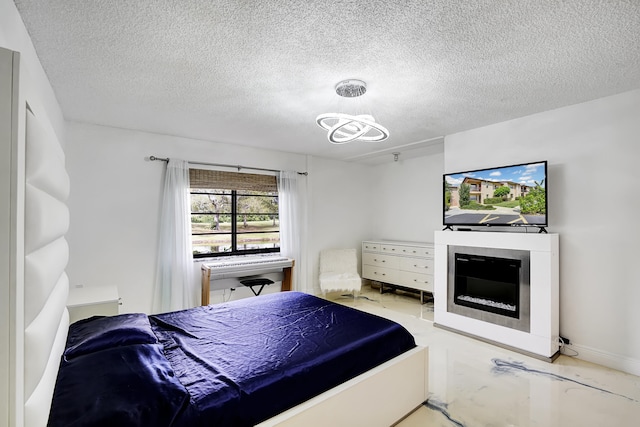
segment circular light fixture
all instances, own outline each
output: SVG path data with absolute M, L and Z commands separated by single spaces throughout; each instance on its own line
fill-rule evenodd
M 324 129 L 328 131 L 328 138 L 331 143 L 336 144 L 343 144 L 358 139 L 371 142 L 382 141 L 388 138 L 389 134 L 388 130 L 375 122 L 374 118 L 370 115 L 360 115 L 356 116 L 340 113 L 327 113 L 319 115 L 316 119 L 317 124 Z
M 351 79 L 349 80 L 345 80 L 338 83 L 335 88 L 337 94 L 343 97 L 351 98 L 360 96 L 366 93 L 366 84 L 363 80 Z
M 360 140 L 372 142 L 383 141 L 389 137 L 389 132 L 386 128 L 375 122 L 373 116 L 366 114 L 356 115 L 352 115 L 341 113 L 326 113 L 318 115 L 315 122 L 322 128 L 328 131 L 328 138 L 331 143 L 336 144 L 343 144 L 356 140 Z M 363 80 L 350 79 L 339 82 L 334 89 L 338 95 L 348 98 L 353 98 L 358 97 L 366 93 L 366 84 Z

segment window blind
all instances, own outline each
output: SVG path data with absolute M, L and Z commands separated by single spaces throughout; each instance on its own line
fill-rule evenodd
M 213 170 L 199 169 L 189 169 L 190 188 L 207 189 L 222 189 L 252 191 L 267 192 L 277 192 L 277 184 L 276 177 L 272 175 L 253 174 Z

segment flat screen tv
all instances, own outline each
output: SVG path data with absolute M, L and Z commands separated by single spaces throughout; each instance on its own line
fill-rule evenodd
M 548 225 L 547 216 L 547 160 L 522 164 L 444 174 L 443 179 L 444 188 L 443 221 L 445 228 L 452 228 L 456 226 L 530 226 L 543 228 Z

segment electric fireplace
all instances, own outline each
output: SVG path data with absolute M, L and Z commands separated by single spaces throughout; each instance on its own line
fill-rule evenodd
M 448 291 L 447 310 L 452 313 L 526 332 L 530 332 L 530 255 L 528 251 L 505 249 L 456 246 L 448 246 Z

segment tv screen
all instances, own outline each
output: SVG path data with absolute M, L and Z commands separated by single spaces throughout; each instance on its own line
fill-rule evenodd
M 443 224 L 448 227 L 459 226 L 532 226 L 543 227 L 547 226 L 547 161 L 537 162 L 445 174 L 443 178 L 444 190 Z

